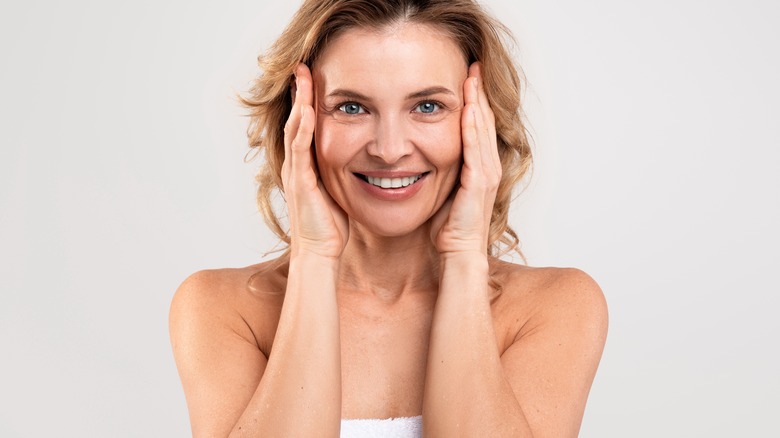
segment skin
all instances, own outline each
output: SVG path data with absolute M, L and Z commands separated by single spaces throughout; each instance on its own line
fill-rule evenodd
M 404 23 L 381 30 L 350 29 L 329 43 L 311 72 L 302 64 L 296 71 L 295 101 L 285 132 L 286 158 L 281 174 L 290 216 L 291 246 L 289 256 L 247 268 L 201 271 L 185 281 L 174 296 L 170 319 L 172 344 L 186 394 L 194 436 L 338 436 L 340 418 L 383 418 L 422 415 L 425 436 L 576 436 L 606 336 L 607 314 L 603 294 L 590 277 L 575 269 L 518 267 L 486 256 L 490 215 L 501 174 L 492 112 L 481 84 L 480 64 L 467 65 L 456 43 L 427 25 Z M 360 175 L 378 172 L 424 174 L 414 195 L 399 201 L 377 198 L 366 191 Z M 501 292 L 488 288 L 491 276 L 501 287 Z
M 351 226 L 363 241 L 374 236 L 391 237 L 403 247 L 408 245 L 400 237 L 426 242 L 422 225 L 439 210 L 456 183 L 461 166 L 462 153 L 460 124 L 463 105 L 463 83 L 468 67 L 459 50 L 448 38 L 426 35 L 415 29 L 387 29 L 381 34 L 371 30 L 354 30 L 351 38 L 340 38 L 325 50 L 314 67 L 316 121 L 315 140 L 319 174 L 329 194 L 350 218 Z M 411 199 L 393 202 L 378 200 L 360 189 L 361 181 L 354 173 L 364 174 L 385 171 L 415 174 L 428 173 L 418 184 L 424 187 Z M 354 62 L 341 62 L 346 53 L 360 53 Z M 350 105 L 358 114 L 345 114 L 345 103 Z M 379 85 L 376 74 L 379 68 L 386 69 Z M 421 63 L 418 57 L 423 53 L 433 57 Z M 369 42 L 372 50 L 364 50 Z

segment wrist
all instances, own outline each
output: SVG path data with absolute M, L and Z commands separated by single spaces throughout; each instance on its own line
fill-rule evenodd
M 442 272 L 447 270 L 462 271 L 470 274 L 479 273 L 483 273 L 487 275 L 489 268 L 488 258 L 487 253 L 475 251 L 461 251 L 457 252 L 451 252 L 441 253 L 439 256 L 440 268 Z
M 337 266 L 340 260 L 340 256 L 335 256 L 328 253 L 328 251 L 323 251 L 301 248 L 295 245 L 291 245 L 290 250 L 290 258 L 291 262 L 294 260 L 304 263 L 312 263 L 328 265 L 335 265 Z
M 439 295 L 440 300 L 446 300 L 446 297 L 456 297 L 460 304 L 469 306 L 486 301 L 489 297 L 490 271 L 487 255 L 475 251 L 466 253 L 448 253 L 440 255 L 439 280 L 440 284 Z
M 327 275 L 331 274 L 335 275 L 338 271 L 339 265 L 339 259 L 310 252 L 301 251 L 297 252 L 291 252 L 290 257 L 290 274 L 298 273 L 309 278 L 322 278 Z

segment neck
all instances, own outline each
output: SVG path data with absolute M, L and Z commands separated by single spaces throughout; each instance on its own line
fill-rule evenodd
M 438 274 L 439 256 L 430 239 L 428 226 L 424 226 L 408 235 L 397 237 L 388 237 L 373 235 L 355 225 L 350 227 L 350 237 L 341 258 L 339 278 L 341 289 L 347 292 L 371 294 L 387 302 L 396 301 L 407 292 L 435 292 L 438 287 Z

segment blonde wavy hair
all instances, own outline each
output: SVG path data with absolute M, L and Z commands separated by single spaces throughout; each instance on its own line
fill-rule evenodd
M 249 110 L 250 123 L 247 131 L 250 148 L 265 158 L 257 176 L 257 203 L 266 223 L 281 240 L 289 246 L 290 238 L 273 206 L 272 195 L 282 190 L 281 170 L 284 159 L 284 127 L 292 107 L 291 84 L 295 67 L 300 61 L 311 67 L 330 40 L 351 28 L 381 29 L 390 25 L 407 22 L 434 26 L 449 35 L 461 49 L 468 63 L 481 62 L 484 87 L 496 120 L 497 143 L 503 171 L 491 217 L 488 254 L 500 256 L 516 250 L 521 256 L 518 236 L 507 223 L 513 187 L 529 172 L 532 161 L 532 154 L 521 106 L 521 71 L 514 63 L 507 49 L 514 41 L 508 29 L 488 14 L 474 0 L 305 0 L 286 29 L 266 53 L 257 58 L 262 73 L 253 83 L 248 95 L 239 98 Z

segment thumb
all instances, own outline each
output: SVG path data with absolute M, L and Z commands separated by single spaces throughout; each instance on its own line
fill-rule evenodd
M 438 234 L 446 222 L 449 216 L 452 206 L 454 200 L 455 194 L 458 190 L 453 190 L 453 191 L 444 203 L 431 219 L 430 237 L 435 244 Z

